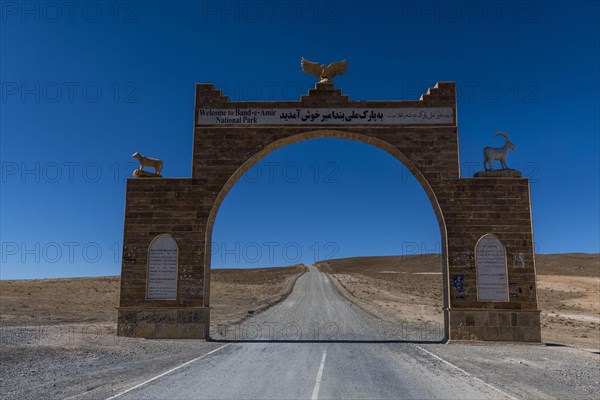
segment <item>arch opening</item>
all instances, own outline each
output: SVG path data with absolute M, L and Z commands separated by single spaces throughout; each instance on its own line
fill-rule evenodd
M 380 149 L 401 163 L 416 180 L 425 193 L 433 209 L 438 225 L 440 237 L 440 252 L 438 261 L 441 266 L 441 277 L 440 281 L 442 294 L 441 299 L 442 325 L 439 330 L 441 334 L 440 340 L 446 340 L 448 336 L 448 319 L 447 312 L 449 303 L 448 290 L 448 266 L 445 222 L 437 199 L 428 181 L 411 160 L 398 149 L 383 140 L 366 135 L 333 130 L 317 130 L 295 135 L 275 141 L 267 145 L 251 157 L 232 174 L 218 194 L 213 204 L 207 221 L 205 243 L 205 269 L 204 306 L 209 308 L 211 304 L 210 295 L 210 280 L 212 265 L 212 257 L 214 252 L 213 239 L 213 229 L 220 208 L 228 194 L 240 179 L 256 165 L 272 153 L 289 145 L 316 139 L 338 139 L 365 144 Z M 321 270 L 325 270 L 329 267 L 326 263 L 318 266 Z

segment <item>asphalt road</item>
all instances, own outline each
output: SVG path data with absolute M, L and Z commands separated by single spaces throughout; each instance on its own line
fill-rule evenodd
M 298 279 L 293 291 L 285 301 L 248 321 L 240 327 L 221 330 L 220 340 L 223 345 L 210 353 L 151 380 L 143 382 L 114 397 L 121 399 L 334 399 L 462 398 L 511 398 L 506 392 L 426 350 L 427 343 L 396 341 L 404 336 L 424 337 L 419 327 L 392 327 L 383 325 L 339 295 L 328 277 L 310 265 L 309 271 Z M 437 332 L 429 330 L 424 336 L 435 339 Z

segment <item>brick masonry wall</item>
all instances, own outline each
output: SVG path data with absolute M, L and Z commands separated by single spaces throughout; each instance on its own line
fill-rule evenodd
M 535 338 L 536 317 L 511 317 L 518 312 L 538 315 L 537 308 L 528 180 L 520 178 L 459 178 L 458 132 L 455 118 L 454 124 L 385 126 L 200 126 L 195 123 L 192 179 L 130 179 L 127 185 L 121 303 L 125 325 L 132 326 L 132 310 L 140 313 L 152 308 L 163 316 L 174 307 L 204 307 L 200 323 L 207 327 L 210 298 L 210 245 L 213 223 L 222 200 L 245 171 L 269 153 L 285 145 L 315 138 L 336 138 L 359 141 L 381 148 L 397 158 L 412 172 L 425 189 L 438 219 L 443 252 L 444 289 L 447 329 L 451 339 L 515 340 L 519 337 Z M 196 88 L 195 117 L 199 109 L 214 108 L 273 108 L 336 107 L 353 108 L 452 107 L 456 116 L 456 96 L 454 83 L 439 83 L 418 101 L 352 101 L 337 88 L 319 84 L 298 102 L 232 102 L 211 84 L 199 84 Z M 474 258 L 475 243 L 486 233 L 496 234 L 506 246 L 510 295 L 508 303 L 478 302 Z M 160 233 L 171 233 L 180 245 L 178 297 L 173 301 L 145 300 L 147 258 L 146 253 L 151 240 Z M 464 292 L 459 296 L 451 284 L 455 274 L 464 275 Z M 142 336 L 153 337 L 162 333 L 150 332 L 146 321 Z M 513 257 L 520 254 L 525 268 L 513 265 Z M 502 331 L 482 330 L 485 325 L 508 328 Z M 508 311 L 512 312 L 508 326 L 504 322 Z M 527 333 L 518 330 L 521 325 L 529 327 Z
M 125 336 L 156 338 L 203 338 L 207 335 L 209 316 L 208 309 L 203 308 L 204 273 L 201 261 L 204 250 L 204 238 L 202 234 L 206 221 L 200 218 L 199 210 L 202 200 L 201 191 L 202 187 L 192 179 L 130 178 L 127 182 L 120 299 L 117 334 Z M 151 241 L 158 235 L 164 233 L 170 233 L 178 244 L 179 256 L 177 295 L 177 300 L 146 300 L 146 292 L 148 249 Z
M 120 306 L 125 307 L 144 305 L 149 307 L 166 306 L 202 306 L 203 284 L 203 271 L 199 270 L 198 260 L 204 253 L 204 238 L 201 234 L 205 223 L 198 215 L 198 207 L 201 202 L 201 187 L 191 179 L 166 179 L 154 178 L 138 179 L 132 178 L 127 181 L 122 272 Z M 146 300 L 146 284 L 148 247 L 153 238 L 162 233 L 170 233 L 177 242 L 179 249 L 179 259 L 177 300 Z
M 529 183 L 527 179 L 519 178 L 470 178 L 450 182 L 436 193 L 445 218 L 447 234 L 450 274 L 451 282 L 454 274 L 464 274 L 464 285 L 469 288 L 463 299 L 456 296 L 451 297 L 451 307 L 479 308 L 484 306 L 477 302 L 475 259 L 474 251 L 477 241 L 485 234 L 492 233 L 500 239 L 506 248 L 510 290 L 509 302 L 493 303 L 493 308 L 536 310 L 535 274 L 533 250 L 533 239 L 530 215 L 529 192 Z M 523 267 L 517 262 L 519 254 L 523 262 Z

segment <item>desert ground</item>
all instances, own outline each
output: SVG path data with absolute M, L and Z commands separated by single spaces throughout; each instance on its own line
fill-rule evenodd
M 333 276 L 340 292 L 368 312 L 386 321 L 395 322 L 405 321 L 443 324 L 441 258 L 436 254 L 410 256 L 364 257 L 331 260 L 317 263 L 321 270 Z M 571 253 L 567 254 L 536 255 L 536 263 L 539 303 L 542 325 L 542 340 L 547 343 L 562 344 L 596 351 L 600 351 L 600 254 Z
M 99 277 L 37 280 L 0 281 L 0 386 L 4 398 L 93 398 L 100 391 L 117 391 L 134 381 L 157 373 L 218 347 L 220 343 L 189 340 L 145 340 L 116 337 L 116 308 L 118 304 L 119 277 Z M 397 321 L 441 323 L 442 282 L 440 257 L 435 254 L 409 257 L 369 257 L 333 260 L 317 263 L 321 270 L 328 273 L 340 293 L 352 302 L 383 321 Z M 537 255 L 538 287 L 543 326 L 542 334 L 544 342 L 565 345 L 598 352 L 600 348 L 600 256 L 585 254 Z M 211 291 L 212 318 L 211 335 L 218 336 L 219 327 L 239 323 L 262 312 L 287 297 L 299 276 L 306 272 L 306 267 L 299 265 L 290 267 L 238 270 L 213 270 Z
M 232 325 L 241 322 L 247 318 L 257 314 L 284 299 L 291 291 L 297 278 L 306 271 L 306 267 L 302 265 L 278 268 L 232 269 L 224 269 L 214 270 L 211 279 L 211 336 L 222 325 Z

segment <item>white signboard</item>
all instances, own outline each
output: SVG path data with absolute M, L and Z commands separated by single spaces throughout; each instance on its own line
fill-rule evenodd
M 452 108 L 342 108 L 338 109 L 322 108 L 308 108 L 286 109 L 274 108 L 270 109 L 250 108 L 236 108 L 232 109 L 202 109 L 198 111 L 197 125 L 388 125 L 409 125 L 454 124 L 454 113 Z
M 508 301 L 507 269 L 505 248 L 501 242 L 495 235 L 487 234 L 482 237 L 478 242 L 475 249 L 475 261 L 477 276 L 477 287 L 478 301 Z
M 148 255 L 147 299 L 169 300 L 173 300 L 177 298 L 178 253 L 178 247 L 176 242 L 170 234 L 161 234 L 155 238 L 149 246 Z

